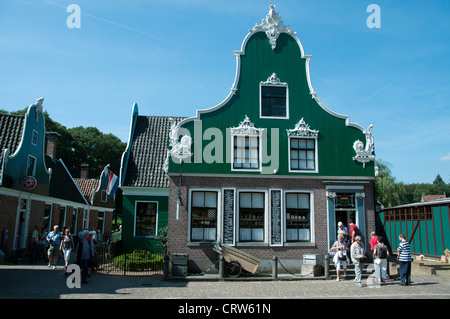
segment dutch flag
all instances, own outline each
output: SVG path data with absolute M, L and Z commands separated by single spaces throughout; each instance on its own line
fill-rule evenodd
M 115 194 L 119 186 L 119 179 L 114 173 L 110 172 L 110 174 L 107 189 L 106 191 L 109 196 L 114 197 Z

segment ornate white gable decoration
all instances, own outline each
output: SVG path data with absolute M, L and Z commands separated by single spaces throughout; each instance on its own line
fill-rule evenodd
M 262 20 L 261 24 L 257 24 L 252 28 L 251 32 L 261 31 L 265 32 L 268 37 L 273 50 L 275 49 L 277 44 L 277 40 L 280 34 L 283 32 L 287 33 L 291 35 L 295 35 L 296 33 L 289 26 L 285 26 L 283 22 L 279 16 L 275 11 L 275 6 L 270 3 L 269 12 L 265 19 Z
M 265 130 L 261 128 L 255 128 L 254 123 L 251 122 L 251 121 L 246 114 L 244 121 L 240 123 L 239 127 L 231 128 L 230 127 L 231 134 L 236 135 L 238 134 L 243 135 L 260 135 Z
M 294 129 L 290 130 L 287 130 L 288 136 L 291 137 L 296 137 L 294 136 L 303 137 L 317 137 L 319 132 L 320 131 L 314 130 L 312 130 L 308 124 L 304 121 L 303 117 L 296 125 Z
M 365 147 L 363 143 L 359 140 L 355 141 L 353 145 L 353 147 L 357 155 L 352 159 L 355 160 L 363 164 L 364 169 L 365 168 L 365 164 L 371 161 L 375 161 L 375 157 L 373 153 L 374 149 L 374 142 L 372 132 L 373 127 L 373 123 L 368 127 L 368 129 L 363 131 L 366 137 L 366 143 Z
M 277 85 L 284 86 L 288 84 L 285 82 L 281 82 L 281 80 L 277 77 L 276 73 L 274 73 L 269 77 L 268 77 L 267 81 L 263 82 L 260 83 L 262 84 Z
M 189 157 L 193 155 L 191 152 L 192 139 L 189 135 L 185 135 L 178 141 L 178 136 L 179 126 L 174 119 L 171 119 L 171 128 L 169 134 L 169 148 L 167 156 L 164 164 L 164 168 L 165 172 L 168 172 L 169 156 L 172 156 L 173 159 L 178 159 L 181 163 L 181 160 Z

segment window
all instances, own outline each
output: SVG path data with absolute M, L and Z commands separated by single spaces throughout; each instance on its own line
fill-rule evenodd
M 72 212 L 72 221 L 71 230 L 71 234 L 75 235 L 77 234 L 77 230 L 78 212 L 78 208 L 74 208 Z
M 32 156 L 29 155 L 28 157 L 27 166 L 27 176 L 34 176 L 35 174 L 35 168 L 36 158 Z
M 275 86 L 261 85 L 261 117 L 278 117 L 285 118 L 287 115 L 287 87 L 283 86 Z
M 32 142 L 31 140 L 32 145 L 35 145 L 36 147 L 37 143 L 38 137 L 38 132 L 35 130 L 33 130 L 32 135 Z
M 63 231 L 65 226 L 66 226 L 66 207 L 60 207 L 59 210 L 59 223 L 58 223 L 60 231 Z
M 104 218 L 105 212 L 98 212 L 97 219 L 97 227 L 96 231 L 99 230 L 102 234 L 104 230 Z
M 316 139 L 296 138 L 290 138 L 290 170 L 295 171 L 316 171 Z
M 311 241 L 311 220 L 310 197 L 310 193 L 286 193 L 286 242 L 292 242 Z
M 213 191 L 193 191 L 191 201 L 191 232 L 190 237 L 191 241 L 215 241 L 217 237 L 217 192 Z
M 260 167 L 260 162 L 259 158 L 260 150 L 260 143 L 259 136 L 234 136 L 234 154 L 233 169 L 253 169 L 258 170 Z
M 135 230 L 135 236 L 156 236 L 157 208 L 157 202 L 136 202 Z
M 244 242 L 264 242 L 265 216 L 264 193 L 258 192 L 241 192 L 239 195 L 239 241 Z
M 45 204 L 43 220 L 43 228 L 47 231 L 49 231 L 50 227 L 50 223 L 52 210 L 52 205 L 48 204 Z
M 101 201 L 103 202 L 107 202 L 107 194 L 106 190 L 102 190 L 101 193 Z

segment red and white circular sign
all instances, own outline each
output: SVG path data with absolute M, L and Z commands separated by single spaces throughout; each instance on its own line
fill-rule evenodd
M 35 189 L 37 185 L 37 181 L 35 177 L 33 176 L 26 176 L 22 181 L 22 187 L 26 190 L 33 190 Z

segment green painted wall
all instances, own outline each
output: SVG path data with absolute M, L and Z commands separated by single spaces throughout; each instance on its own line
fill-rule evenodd
M 410 244 L 411 252 L 417 254 L 421 254 L 435 256 L 439 257 L 444 254 L 444 249 L 450 249 L 450 232 L 449 207 L 444 205 L 440 206 L 432 206 L 432 219 L 424 220 L 419 221 L 419 225 Z M 384 229 L 393 250 L 395 251 L 400 243 L 398 237 L 400 233 L 406 234 L 409 239 L 418 220 L 403 220 L 401 221 L 387 221 L 385 224 Z M 380 215 L 381 222 L 384 223 L 384 214 L 383 211 Z
M 157 241 L 151 237 L 138 236 L 134 236 L 135 208 L 135 203 L 138 201 L 149 201 L 158 202 L 157 232 L 162 228 L 168 226 L 168 197 L 164 196 L 137 196 L 123 195 L 122 236 L 122 240 L 124 244 L 124 248 L 126 252 L 131 252 L 138 249 L 144 249 L 149 250 L 157 245 Z
M 296 40 L 288 34 L 282 33 L 278 40 L 276 49 L 272 50 L 267 37 L 265 33 L 259 32 L 250 37 L 244 50 L 245 54 L 241 56 L 241 67 L 237 93 L 224 105 L 216 110 L 201 114 L 202 132 L 211 127 L 218 128 L 222 132 L 231 127 L 238 127 L 247 115 L 257 128 L 265 128 L 270 142 L 271 138 L 271 128 L 279 128 L 279 164 L 278 175 L 359 176 L 374 177 L 374 166 L 372 161 L 365 166 L 351 159 L 356 155 L 352 145 L 356 140 L 360 140 L 365 144 L 365 136 L 360 129 L 345 125 L 345 119 L 339 118 L 325 111 L 311 96 L 307 80 L 306 67 L 306 59 L 302 59 L 300 48 Z M 319 130 L 318 145 L 318 173 L 289 173 L 287 129 L 292 129 L 303 118 L 313 130 Z M 282 82 L 289 84 L 289 119 L 268 119 L 260 118 L 260 96 L 259 89 L 261 81 L 266 81 L 274 72 Z M 191 163 L 183 163 L 182 171 L 186 173 L 233 174 L 239 174 L 243 172 L 232 172 L 230 159 L 227 159 L 225 133 L 223 139 L 223 156 L 222 163 L 214 163 L 205 165 L 204 158 L 201 163 L 194 163 L 200 159 L 198 152 L 194 156 Z M 191 149 L 195 149 L 195 143 L 199 143 L 194 133 L 194 121 L 189 121 L 181 127 L 188 129 L 194 142 Z M 179 165 L 170 160 L 169 172 L 176 173 L 180 171 Z M 212 141 L 203 140 L 201 150 Z M 271 156 L 272 148 L 269 142 L 267 154 Z M 245 172 L 245 174 L 262 174 L 259 172 Z

